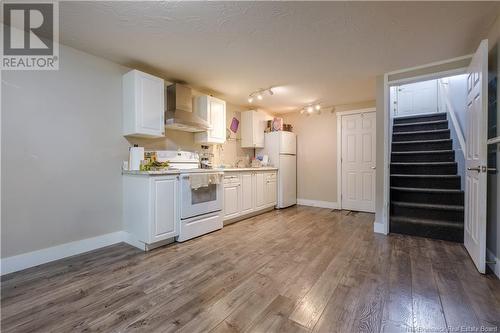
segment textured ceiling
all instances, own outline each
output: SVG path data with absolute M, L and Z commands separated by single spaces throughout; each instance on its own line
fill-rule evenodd
M 305 104 L 318 101 L 326 105 L 337 105 L 369 100 L 375 98 L 375 75 L 388 71 L 418 65 L 471 53 L 486 34 L 499 13 L 499 3 L 457 2 L 389 2 L 149 2 L 69 2 L 60 3 L 60 27 L 62 43 L 125 65 L 151 71 L 171 80 L 187 82 L 194 87 L 210 91 L 235 104 L 245 105 L 249 93 L 257 89 L 278 86 L 276 94 L 259 102 L 260 106 L 276 112 L 292 111 Z

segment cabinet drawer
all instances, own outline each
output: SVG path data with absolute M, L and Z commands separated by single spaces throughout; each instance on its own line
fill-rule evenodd
M 240 183 L 240 179 L 239 175 L 235 174 L 233 175 L 225 175 L 224 178 L 224 184 L 236 184 Z

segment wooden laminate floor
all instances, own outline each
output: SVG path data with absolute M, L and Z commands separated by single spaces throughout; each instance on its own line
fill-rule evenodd
M 462 329 L 487 327 L 498 330 L 500 325 L 500 281 L 492 275 L 480 276 L 460 244 L 399 235 L 384 236 L 373 233 L 373 215 L 300 206 L 268 213 L 228 226 L 220 231 L 180 244 L 174 244 L 144 254 L 124 243 L 3 277 L 1 289 L 1 326 L 3 332 L 315 332 L 458 332 Z

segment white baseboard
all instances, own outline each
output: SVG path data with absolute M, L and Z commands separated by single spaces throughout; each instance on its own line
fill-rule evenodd
M 99 236 L 63 244 L 35 251 L 9 257 L 1 259 L 1 270 L 0 275 L 3 275 L 39 265 L 75 255 L 90 251 L 103 247 L 115 244 L 124 241 L 125 236 L 123 230 Z
M 136 239 L 129 233 L 125 231 L 123 231 L 123 242 L 124 242 L 143 251 L 147 251 L 147 249 L 146 244 Z
M 374 233 L 377 233 L 387 235 L 385 225 L 383 223 L 375 222 L 374 223 Z
M 322 201 L 316 200 L 301 199 L 297 199 L 297 204 L 301 205 L 317 207 L 324 208 L 335 209 L 339 209 L 339 206 L 337 202 Z
M 500 280 L 500 262 L 493 252 L 488 249 L 487 250 L 487 256 L 486 256 L 488 261 L 493 261 L 496 263 L 488 264 L 487 264 L 494 273 Z

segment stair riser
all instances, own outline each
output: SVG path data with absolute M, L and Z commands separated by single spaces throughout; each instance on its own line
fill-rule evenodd
M 391 192 L 391 200 L 401 202 L 423 203 L 430 204 L 457 205 L 463 205 L 464 201 L 464 197 L 463 193 L 444 193 L 424 192 L 420 192 L 404 191 L 392 189 Z
M 454 150 L 449 152 L 437 153 L 429 153 L 407 154 L 392 154 L 391 159 L 392 162 L 454 162 Z
M 416 236 L 443 240 L 456 242 L 463 243 L 463 228 L 458 229 L 454 228 L 449 228 L 437 226 L 420 225 L 411 223 L 398 222 L 396 223 L 391 220 L 390 227 L 390 233 L 396 233 Z
M 460 178 L 429 178 L 397 177 L 391 177 L 391 186 L 398 187 L 428 188 L 451 189 L 460 189 L 461 185 Z
M 463 211 L 456 210 L 436 209 L 427 209 L 412 207 L 404 207 L 395 205 L 391 205 L 391 216 L 402 216 L 406 217 L 415 218 L 446 221 L 458 223 L 463 224 L 464 220 L 463 215 Z
M 456 164 L 450 165 L 422 165 L 391 165 L 391 174 L 402 174 L 423 175 L 455 175 L 457 172 L 457 168 Z
M 426 132 L 415 134 L 399 134 L 397 133 L 393 134 L 393 142 L 415 141 L 420 140 L 429 140 L 446 139 L 450 139 L 450 132 L 448 129 L 447 131 L 439 132 L 434 132 L 426 133 Z
M 418 116 L 420 117 L 412 118 L 394 118 L 394 124 L 414 123 L 421 122 L 435 121 L 442 120 L 446 120 L 446 114 L 438 114 L 438 115 Z
M 441 129 L 448 129 L 448 124 L 447 122 L 444 122 L 440 123 L 426 123 L 410 125 L 400 126 L 397 125 L 393 126 L 393 133 L 402 132 L 421 131 L 425 131 Z
M 392 143 L 392 151 L 418 151 L 441 150 L 452 150 L 452 141 L 439 141 L 437 142 L 414 143 L 406 143 L 402 144 Z

